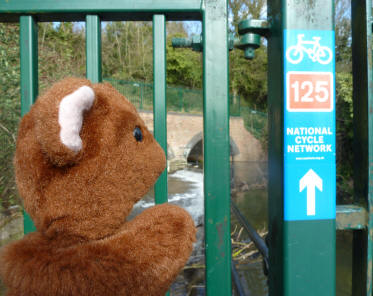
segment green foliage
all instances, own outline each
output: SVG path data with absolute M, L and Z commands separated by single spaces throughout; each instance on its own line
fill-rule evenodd
M 82 77 L 85 76 L 85 38 L 84 29 L 73 23 L 61 23 L 57 26 L 55 26 L 51 23 L 40 23 L 38 32 L 39 32 L 38 40 L 39 54 L 39 87 L 41 92 L 55 82 L 65 77 L 70 76 Z
M 353 194 L 352 180 L 353 166 L 353 113 L 352 90 L 352 74 L 347 72 L 336 73 L 336 116 L 337 120 L 336 129 L 336 136 L 337 148 L 336 152 L 337 164 L 337 197 L 340 202 L 350 202 Z
M 349 14 L 350 10 L 349 8 L 351 1 L 343 0 L 337 0 L 335 4 L 336 14 L 335 38 L 336 50 L 336 72 L 351 72 L 352 59 L 351 52 L 351 29 L 350 16 Z
M 19 59 L 19 49 L 18 45 L 19 41 L 19 26 L 14 24 L 4 24 L 0 23 L 0 101 L 0 160 L 0 209 L 7 208 L 12 205 L 19 203 L 16 192 L 13 173 L 12 158 L 15 148 L 16 131 L 20 115 L 20 107 L 19 92 L 20 88 Z
M 337 0 L 335 4 L 336 14 L 335 18 L 336 22 L 335 26 L 336 52 L 336 116 L 337 120 L 336 125 L 336 138 L 337 178 L 337 199 L 339 203 L 351 203 L 353 195 L 353 183 L 352 179 L 353 175 L 353 112 L 352 91 L 353 87 L 352 82 L 352 65 L 351 36 L 350 9 L 351 1 L 345 0 Z
M 172 35 L 168 36 L 167 41 L 167 83 L 173 85 L 181 85 L 193 88 L 202 88 L 202 54 L 198 52 L 195 52 L 190 49 L 173 48 L 171 42 L 173 37 L 187 37 L 186 33 L 177 33 Z
M 267 55 L 265 46 L 262 46 L 256 50 L 254 59 L 249 61 L 245 60 L 244 57 L 243 51 L 239 50 L 235 50 L 230 53 L 230 90 L 234 95 L 238 95 L 244 98 L 248 106 L 254 109 L 265 111 L 267 106 Z
M 152 59 L 152 27 L 150 22 L 110 22 L 105 27 L 102 34 L 102 51 L 103 73 L 103 77 L 113 77 L 128 80 L 133 80 L 152 81 L 153 74 Z
M 229 72 L 230 84 L 230 91 L 235 95 L 241 96 L 252 109 L 257 109 L 262 111 L 266 111 L 267 105 L 267 52 L 266 47 L 263 43 L 262 46 L 255 51 L 255 58 L 252 60 L 245 60 L 243 51 L 235 49 L 230 54 L 230 68 Z M 231 31 L 237 36 L 238 23 L 243 20 L 248 18 L 259 19 L 264 17 L 262 15 L 266 6 L 266 0 L 229 0 L 229 5 L 231 17 Z

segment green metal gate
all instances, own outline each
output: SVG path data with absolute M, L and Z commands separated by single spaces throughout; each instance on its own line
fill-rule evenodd
M 198 0 L 115 0 L 111 1 L 99 0 L 64 1 L 50 0 L 11 0 L 0 2 L 0 22 L 20 22 L 21 82 L 21 114 L 26 114 L 38 95 L 38 71 L 37 22 L 50 21 L 86 21 L 86 77 L 95 83 L 101 81 L 101 21 L 127 21 L 142 20 L 153 21 L 154 69 L 154 136 L 166 152 L 167 150 L 166 109 L 166 20 L 199 20 L 203 22 L 204 41 L 205 49 L 203 56 L 204 76 L 204 186 L 205 208 L 206 258 L 206 287 L 208 295 L 231 295 L 230 212 L 230 172 L 228 70 L 227 13 L 227 0 L 204 1 Z M 155 190 L 156 203 L 167 202 L 167 172 L 165 171 L 156 183 Z M 26 213 L 25 218 L 25 233 L 35 230 L 32 222 Z
M 270 137 L 269 150 L 270 172 L 269 189 L 270 271 L 269 275 L 270 295 L 302 296 L 321 295 L 330 296 L 335 295 L 335 229 L 352 229 L 354 233 L 353 295 L 372 296 L 373 176 L 373 140 L 372 44 L 372 2 L 367 0 L 352 0 L 352 33 L 354 88 L 355 158 L 355 204 L 337 207 L 337 218 L 304 223 L 298 222 L 294 224 L 284 221 L 284 78 L 284 30 L 291 29 L 334 31 L 334 4 L 332 0 L 301 1 L 297 0 L 268 0 L 268 26 L 248 26 L 247 32 L 263 34 L 268 38 L 269 66 L 269 115 Z M 50 21 L 86 21 L 86 42 L 87 78 L 94 82 L 101 82 L 101 44 L 100 35 L 101 21 L 153 20 L 154 64 L 154 136 L 166 152 L 167 144 L 166 115 L 166 79 L 165 20 L 199 20 L 203 22 L 204 112 L 204 176 L 206 255 L 206 284 L 207 296 L 231 295 L 230 204 L 230 181 L 228 67 L 227 0 L 79 0 L 9 0 L 0 2 L 0 22 L 20 22 L 21 72 L 21 109 L 24 116 L 38 95 L 38 71 L 37 22 Z M 165 171 L 155 186 L 156 203 L 167 202 L 167 172 Z M 34 231 L 32 222 L 25 214 L 25 232 Z M 253 54 L 249 48 L 247 55 Z

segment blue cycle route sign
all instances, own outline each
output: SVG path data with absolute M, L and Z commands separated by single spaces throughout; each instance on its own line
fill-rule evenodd
M 286 221 L 305 220 L 335 219 L 336 214 L 335 201 L 336 189 L 335 152 L 335 61 L 334 48 L 334 31 L 304 30 L 284 30 L 284 47 L 285 51 L 284 62 L 285 75 L 284 96 L 284 180 L 285 194 L 284 203 L 284 217 Z

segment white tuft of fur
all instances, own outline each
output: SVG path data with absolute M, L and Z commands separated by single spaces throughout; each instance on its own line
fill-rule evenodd
M 84 111 L 88 111 L 92 106 L 95 98 L 95 94 L 92 88 L 88 86 L 83 86 L 78 89 L 72 93 L 64 97 L 60 103 L 59 108 L 59 119 L 58 121 L 61 128 L 60 133 L 60 138 L 62 143 L 70 149 L 75 152 L 79 152 L 82 148 L 82 141 L 79 135 L 82 127 L 83 121 L 83 115 Z

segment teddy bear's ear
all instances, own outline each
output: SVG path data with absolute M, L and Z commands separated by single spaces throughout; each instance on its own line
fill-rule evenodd
M 74 78 L 67 78 L 55 84 L 43 95 L 39 97 L 31 112 L 34 119 L 36 138 L 40 145 L 42 151 L 54 165 L 61 166 L 75 163 L 81 158 L 84 148 L 84 144 L 81 138 L 81 133 L 85 116 L 93 106 L 95 99 L 95 93 L 89 80 Z
M 95 94 L 92 88 L 88 86 L 83 86 L 78 89 L 72 93 L 64 97 L 60 102 L 59 107 L 58 122 L 60 126 L 60 131 L 59 136 L 62 143 L 64 145 L 69 149 L 76 153 L 78 153 L 82 148 L 82 141 L 80 137 L 80 133 L 82 126 L 83 122 L 83 118 L 84 112 L 90 110 L 93 104 L 95 98 Z

